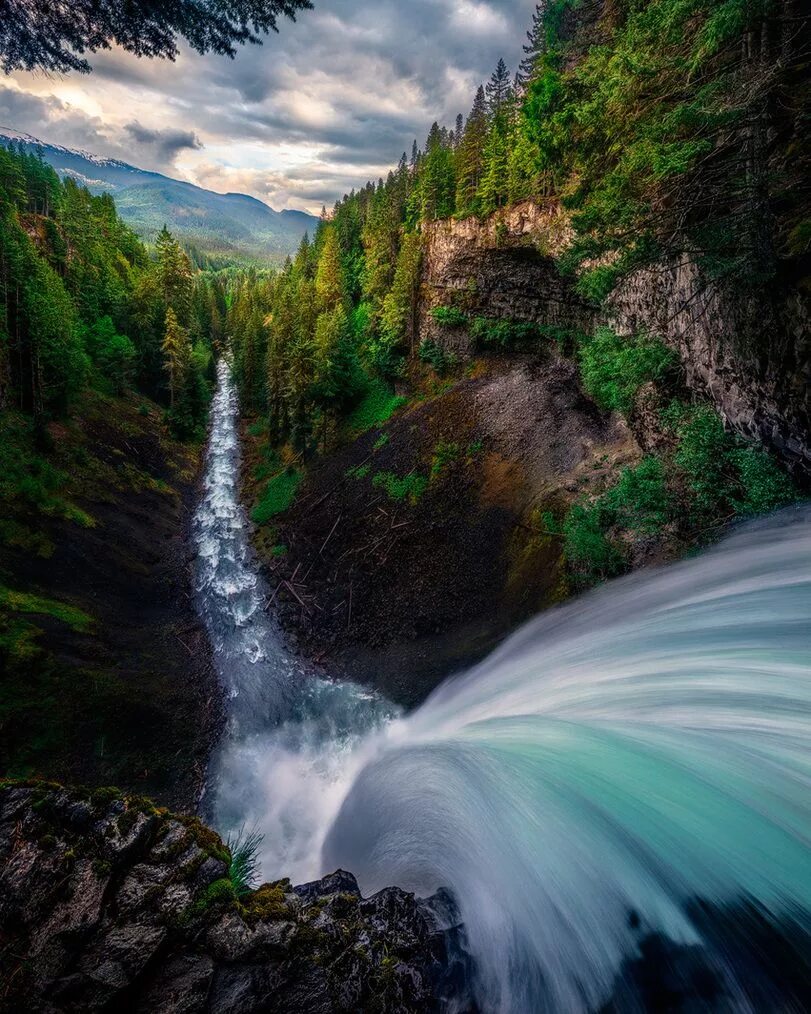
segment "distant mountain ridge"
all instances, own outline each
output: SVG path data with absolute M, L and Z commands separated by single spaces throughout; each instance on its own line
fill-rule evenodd
M 256 198 L 240 193 L 221 194 L 152 171 L 144 170 L 117 159 L 101 157 L 86 151 L 47 143 L 31 135 L 0 126 L 0 144 L 15 143 L 32 152 L 38 151 L 60 176 L 70 176 L 95 194 L 108 193 L 113 194 L 121 218 L 147 242 L 152 242 L 164 223 L 181 240 L 210 255 L 278 263 L 296 250 L 305 232 L 313 233 L 319 219 L 304 212 L 288 210 L 278 212 Z

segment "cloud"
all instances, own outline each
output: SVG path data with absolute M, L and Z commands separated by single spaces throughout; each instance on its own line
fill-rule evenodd
M 192 131 L 171 128 L 162 130 L 152 129 L 144 126 L 136 121 L 125 124 L 124 129 L 129 136 L 139 145 L 151 148 L 155 155 L 161 162 L 171 165 L 179 153 L 184 150 L 200 150 L 203 146 L 196 134 Z
M 42 113 L 21 108 L 14 126 L 53 139 L 52 128 L 60 131 L 59 142 L 94 150 L 94 144 L 108 145 L 100 154 L 114 154 L 148 168 L 171 172 L 216 189 L 243 189 L 269 202 L 280 201 L 312 210 L 387 172 L 415 137 L 423 143 L 433 120 L 452 124 L 458 112 L 468 114 L 477 84 L 488 77 L 500 56 L 515 67 L 535 3 L 529 0 L 316 0 L 316 9 L 264 39 L 264 45 L 242 48 L 234 60 L 214 55 L 200 56 L 183 47 L 175 63 L 141 60 L 118 50 L 96 54 L 92 75 L 47 82 L 21 73 L 14 77 L 20 87 L 53 104 Z M 84 120 L 74 115 L 77 104 L 85 110 Z

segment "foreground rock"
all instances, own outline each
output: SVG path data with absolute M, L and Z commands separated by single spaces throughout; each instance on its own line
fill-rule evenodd
M 228 873 L 228 854 L 219 837 L 194 818 L 180 818 L 152 806 L 146 799 L 122 798 L 116 790 L 81 791 L 43 785 L 12 785 L 0 785 L 0 1010 L 29 1012 L 127 1010 L 139 1012 L 247 1012 L 439 1011 L 462 974 L 462 965 L 449 957 L 460 930 L 442 928 L 448 921 L 447 898 L 424 902 L 394 887 L 362 899 L 355 878 L 342 870 L 308 885 L 292 887 L 286 879 L 237 898 Z

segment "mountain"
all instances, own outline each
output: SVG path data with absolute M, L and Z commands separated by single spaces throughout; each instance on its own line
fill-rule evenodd
M 183 242 L 209 255 L 279 263 L 296 250 L 305 232 L 313 233 L 318 220 L 305 212 L 288 210 L 278 212 L 259 200 L 245 194 L 233 193 L 221 194 L 113 159 L 100 157 L 86 151 L 50 144 L 28 134 L 0 126 L 0 144 L 14 143 L 32 152 L 38 151 L 60 176 L 69 176 L 96 194 L 113 193 L 121 217 L 147 242 L 151 242 L 164 224 Z

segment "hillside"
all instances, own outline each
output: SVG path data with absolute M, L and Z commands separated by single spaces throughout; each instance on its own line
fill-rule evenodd
M 17 144 L 32 154 L 40 150 L 43 158 L 62 177 L 69 177 L 95 194 L 109 193 L 115 196 L 116 206 L 123 220 L 146 242 L 152 243 L 164 224 L 183 242 L 194 246 L 205 253 L 278 263 L 296 250 L 305 232 L 314 230 L 318 220 L 304 212 L 288 210 L 278 212 L 253 197 L 236 193 L 221 194 L 113 159 L 103 158 L 87 152 L 50 144 L 12 129 L 0 126 L 0 145 Z

